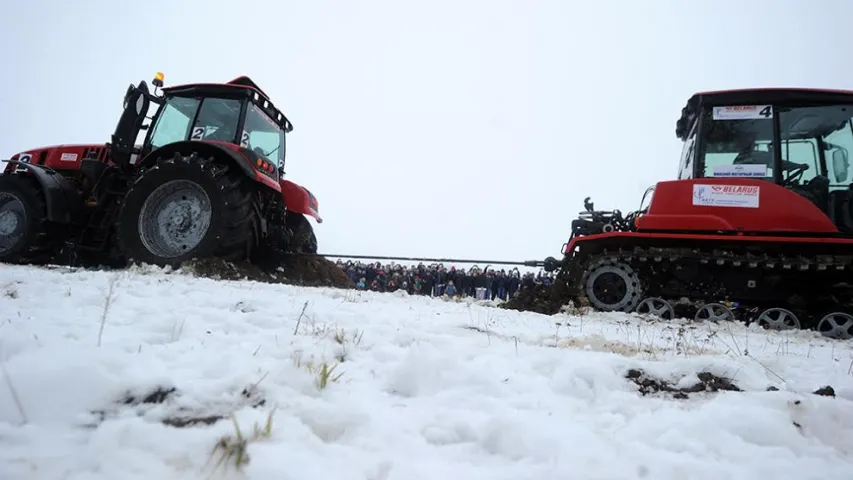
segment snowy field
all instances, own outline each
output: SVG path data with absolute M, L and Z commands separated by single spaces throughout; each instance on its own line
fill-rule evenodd
M 853 342 L 831 341 L 811 332 L 768 332 L 735 324 L 654 323 L 633 315 L 546 316 L 497 309 L 490 304 L 246 282 L 222 282 L 151 269 L 116 272 L 80 272 L 3 265 L 0 276 L 0 479 L 181 479 L 208 478 L 370 480 L 771 479 L 853 479 Z M 686 391 L 711 374 L 729 379 L 740 391 L 641 394 L 638 384 L 654 378 Z M 232 413 L 244 436 L 242 447 L 235 435 Z M 811 393 L 830 384 L 835 397 Z

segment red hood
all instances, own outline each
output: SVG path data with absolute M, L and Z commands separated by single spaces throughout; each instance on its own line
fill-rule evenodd
M 79 168 L 83 158 L 95 158 L 101 161 L 108 161 L 108 149 L 105 143 L 97 144 L 66 144 L 43 146 L 29 149 L 15 153 L 10 159 L 21 160 L 23 155 L 28 155 L 26 162 L 51 168 L 64 170 L 75 169 Z M 6 170 L 13 168 L 13 164 L 6 164 Z
M 43 151 L 58 150 L 65 150 L 74 151 L 97 148 L 106 148 L 106 143 L 97 143 L 95 144 L 62 144 L 43 146 L 33 148 L 17 152 L 13 155 L 18 155 L 22 153 L 37 154 Z

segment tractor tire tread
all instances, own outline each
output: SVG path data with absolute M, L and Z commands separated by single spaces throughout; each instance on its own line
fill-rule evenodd
M 209 193 L 219 196 L 218 200 L 212 200 L 214 204 L 221 204 L 223 208 L 218 223 L 210 226 L 215 230 L 213 244 L 205 246 L 191 256 L 174 261 L 164 259 L 153 263 L 177 265 L 191 258 L 216 257 L 231 261 L 245 259 L 250 256 L 257 235 L 255 225 L 258 221 L 256 212 L 251 203 L 254 195 L 253 181 L 240 170 L 231 168 L 225 163 L 212 158 L 202 158 L 192 154 L 187 156 L 177 154 L 173 157 L 157 159 L 156 165 L 141 172 L 128 191 L 126 198 L 131 198 L 137 189 L 147 185 L 150 175 L 158 169 L 169 168 L 170 164 L 181 164 L 183 168 L 189 167 L 197 170 L 215 185 Z M 137 247 L 128 243 L 127 232 L 121 235 L 123 231 L 121 219 L 125 217 L 124 204 L 116 226 L 116 231 L 120 233 L 119 238 L 121 250 L 130 256 Z
M 0 261 L 16 264 L 43 264 L 51 261 L 58 245 L 60 239 L 57 226 L 47 219 L 47 207 L 45 199 L 40 187 L 34 179 L 15 174 L 7 174 L 0 177 L 0 191 L 8 192 L 16 195 L 21 202 L 25 204 L 28 214 L 35 214 L 35 220 L 28 233 L 28 245 L 20 251 L 13 253 L 7 257 L 0 257 Z

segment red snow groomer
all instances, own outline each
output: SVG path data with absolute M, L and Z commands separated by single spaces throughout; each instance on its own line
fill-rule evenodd
M 596 211 L 587 198 L 581 217 L 573 222 L 571 238 L 564 248 L 562 262 L 552 258 L 545 261 L 547 270 L 560 270 L 558 277 L 571 299 L 585 297 L 593 308 L 605 311 L 639 311 L 672 318 L 675 307 L 688 304 L 697 319 L 729 320 L 739 316 L 772 329 L 813 328 L 832 338 L 853 338 L 853 172 L 849 163 L 853 142 L 853 91 L 794 89 L 746 89 L 698 93 L 690 97 L 677 122 L 676 136 L 684 142 L 677 180 L 662 181 L 647 190 L 639 210 L 625 215 L 618 211 Z

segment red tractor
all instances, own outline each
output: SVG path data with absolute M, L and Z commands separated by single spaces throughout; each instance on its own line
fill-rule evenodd
M 317 200 L 308 189 L 284 179 L 285 136 L 294 127 L 253 81 L 244 75 L 224 84 L 190 84 L 163 88 L 163 74 L 157 73 L 152 94 L 145 81 L 128 87 L 124 100 L 124 110 L 109 144 L 61 145 L 28 150 L 13 156 L 0 177 L 0 261 L 15 263 L 70 263 L 124 265 L 129 261 L 174 267 L 189 259 L 214 256 L 230 260 L 258 261 L 276 257 L 265 254 L 292 251 L 316 254 L 317 241 L 307 215 L 321 223 Z M 147 117 L 150 104 L 157 105 L 151 117 Z M 142 131 L 145 140 L 135 144 Z
M 672 318 L 683 305 L 689 306 L 687 314 L 697 319 L 730 320 L 740 315 L 771 329 L 815 328 L 828 337 L 853 339 L 853 171 L 850 167 L 850 153 L 853 148 L 853 91 L 794 89 L 747 89 L 699 93 L 689 99 L 676 126 L 676 136 L 684 142 L 677 180 L 661 181 L 647 191 L 638 211 L 624 215 L 618 211 L 596 211 L 587 197 L 581 217 L 573 222 L 571 238 L 563 249 L 563 261 L 550 258 L 544 262 L 547 271 L 560 270 L 557 276 L 562 298 L 577 301 L 585 297 L 593 308 L 605 311 L 634 311 Z

